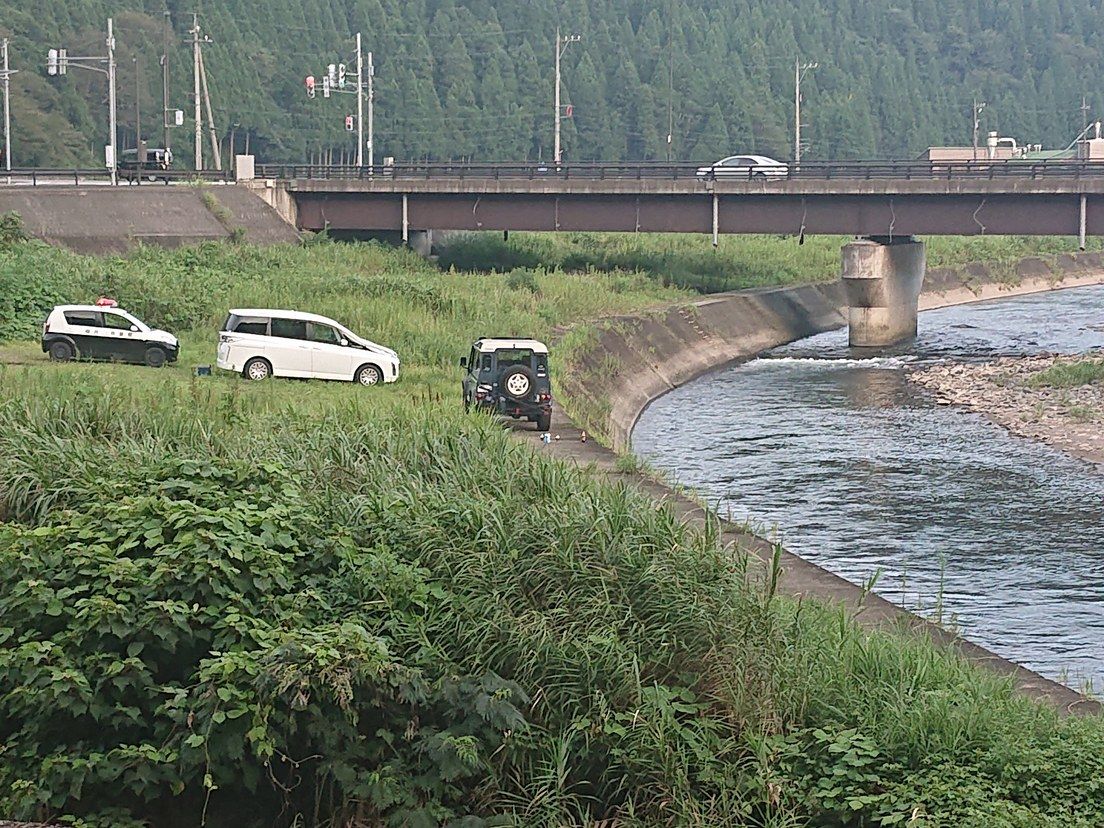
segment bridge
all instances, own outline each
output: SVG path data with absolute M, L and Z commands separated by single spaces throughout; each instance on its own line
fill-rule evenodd
M 1083 248 L 1088 235 L 1104 235 L 1104 164 L 1089 162 L 984 161 L 964 162 L 873 162 L 805 163 L 735 172 L 683 164 L 412 164 L 382 167 L 259 166 L 256 175 L 277 191 L 300 228 L 353 233 L 390 232 L 428 251 L 433 230 L 503 231 L 602 231 L 712 234 L 715 245 L 721 234 L 847 235 L 858 238 L 842 249 L 841 271 L 848 298 L 850 343 L 857 346 L 883 346 L 916 336 L 918 298 L 926 267 L 922 235 L 1077 235 Z
M 1088 236 L 1104 236 L 1104 162 L 1012 160 L 1004 161 L 938 162 L 817 162 L 733 170 L 685 164 L 567 163 L 477 164 L 433 163 L 365 167 L 290 165 L 257 165 L 249 186 L 299 229 L 354 235 L 391 234 L 428 253 L 433 231 L 596 231 L 712 234 L 715 244 L 721 234 L 845 235 L 858 239 L 843 246 L 841 266 L 850 306 L 850 337 L 853 345 L 885 345 L 916 335 L 917 299 L 925 271 L 923 235 L 1078 235 L 1082 248 Z M 106 176 L 104 170 L 13 170 L 11 186 L 86 185 Z M 198 177 L 194 172 L 159 173 L 165 184 Z M 208 173 L 206 179 L 227 177 Z

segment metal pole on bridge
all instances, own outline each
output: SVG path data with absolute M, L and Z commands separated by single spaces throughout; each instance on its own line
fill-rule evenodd
M 364 69 L 362 47 L 362 36 L 359 31 L 356 35 L 357 111 L 357 121 L 358 141 L 355 164 L 359 168 L 363 167 L 364 131 L 363 121 L 364 113 L 364 80 L 363 73 Z
M 9 40 L 5 37 L 2 42 L 3 58 L 3 87 L 4 109 L 4 152 L 5 168 L 7 175 L 7 183 L 11 184 L 11 152 L 10 129 L 10 79 L 11 71 L 9 65 Z
M 116 103 L 116 64 L 114 55 L 115 43 L 113 32 L 113 20 L 109 18 L 107 24 L 107 54 L 110 116 L 110 153 L 109 164 L 112 185 L 118 184 L 117 116 Z

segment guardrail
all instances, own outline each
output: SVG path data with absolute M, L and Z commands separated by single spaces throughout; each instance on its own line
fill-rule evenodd
M 914 180 L 1086 178 L 1104 178 L 1104 162 L 1011 160 L 987 161 L 891 161 L 809 162 L 755 167 L 726 167 L 694 164 L 604 163 L 564 163 L 559 165 L 538 163 L 410 163 L 382 166 L 263 164 L 256 166 L 256 177 L 287 180 L 448 179 L 659 180 L 729 181 L 734 180 L 770 181 L 787 180 Z
M 0 170 L 0 185 L 10 184 L 14 186 L 67 185 L 77 186 L 93 182 L 110 184 L 111 175 L 109 170 L 102 168 L 87 169 L 37 168 L 22 168 L 9 171 Z M 162 184 L 203 181 L 222 181 L 233 180 L 233 173 L 229 171 L 156 170 L 152 169 L 135 170 L 119 169 L 117 176 L 117 185 Z

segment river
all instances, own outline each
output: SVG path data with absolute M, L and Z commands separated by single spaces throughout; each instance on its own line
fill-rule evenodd
M 906 380 L 906 366 L 941 361 L 1051 352 L 1076 353 L 1104 346 L 1104 287 L 1088 287 L 929 311 L 921 315 L 917 341 L 882 354 L 857 353 L 847 348 L 846 330 L 817 336 L 768 352 L 757 359 L 704 376 L 658 399 L 644 412 L 633 434 L 634 450 L 720 506 L 721 511 L 782 542 L 791 551 L 857 584 L 877 575 L 875 592 L 909 609 L 956 627 L 968 638 L 1035 671 L 1078 688 L 1104 689 L 1104 473 L 1049 447 L 1012 436 L 980 416 L 937 404 Z

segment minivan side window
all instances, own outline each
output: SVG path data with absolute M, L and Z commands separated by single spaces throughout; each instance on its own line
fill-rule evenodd
M 341 337 L 335 329 L 327 325 L 316 323 L 311 323 L 310 328 L 310 340 L 317 343 L 332 344 L 336 345 L 340 343 Z
M 304 340 L 308 339 L 306 331 L 307 325 L 306 321 L 274 318 L 271 321 L 271 335 L 275 337 Z

